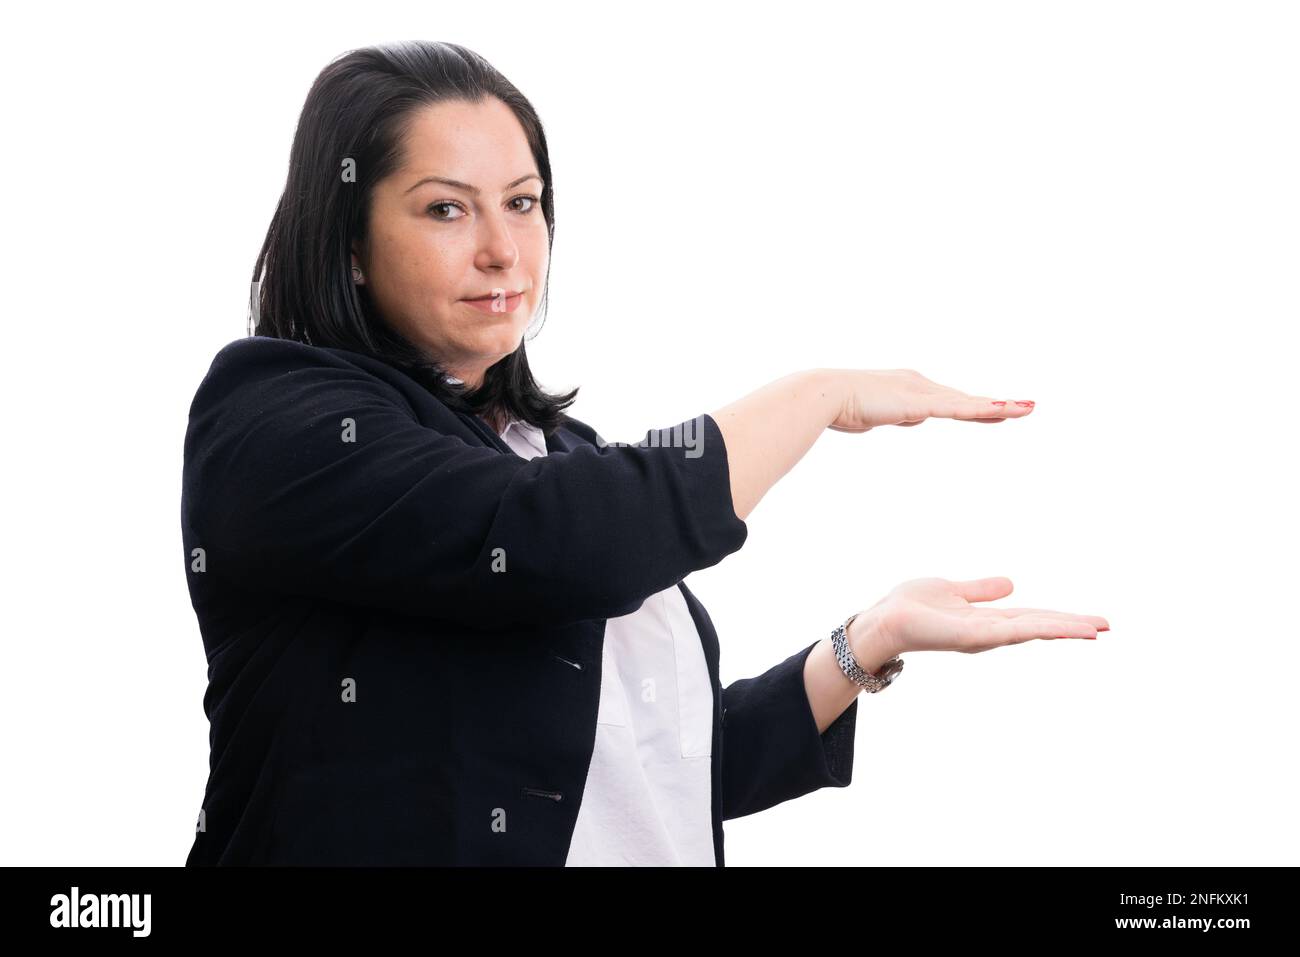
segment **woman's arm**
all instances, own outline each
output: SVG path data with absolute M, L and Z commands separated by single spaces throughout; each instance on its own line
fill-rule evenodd
M 862 689 L 846 676 L 836 660 L 830 636 L 819 641 L 805 660 L 804 679 L 810 705 L 819 733 L 823 733 L 856 699 Z M 849 647 L 860 667 L 873 675 L 892 657 L 869 615 L 860 612 L 850 624 L 846 636 Z
M 832 370 L 814 369 L 791 373 L 710 414 L 723 432 L 735 513 L 743 521 L 770 488 L 804 456 L 816 440 L 840 416 L 843 400 L 839 377 Z
M 723 433 L 736 516 L 744 521 L 765 493 L 799 461 L 825 429 L 859 434 L 880 425 L 913 426 L 934 417 L 994 424 L 1032 413 L 1033 401 L 1011 401 L 970 394 L 936 383 L 911 369 L 877 370 L 821 368 L 795 372 L 711 414 Z
M 192 402 L 184 447 L 181 517 L 185 552 L 193 583 L 200 593 L 219 582 L 251 593 L 316 599 L 452 622 L 471 632 L 527 629 L 542 637 L 546 628 L 629 614 L 654 594 L 740 549 L 747 527 L 734 514 L 722 432 L 707 414 L 647 434 L 639 444 L 600 447 L 591 428 L 571 423 L 583 441 L 566 453 L 527 459 L 478 443 L 461 418 L 395 370 L 353 353 L 258 336 L 234 341 L 220 351 Z

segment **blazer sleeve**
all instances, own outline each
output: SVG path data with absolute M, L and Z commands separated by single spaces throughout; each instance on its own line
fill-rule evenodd
M 858 702 L 856 698 L 825 731 L 819 734 L 802 676 L 806 659 L 816 645 L 816 641 L 759 676 L 738 680 L 722 689 L 722 816 L 724 820 L 746 816 L 825 787 L 846 787 L 851 783 Z
M 424 426 L 397 387 L 328 351 L 256 336 L 222 348 L 194 397 L 185 441 L 182 516 L 186 550 L 205 549 L 207 572 L 254 591 L 275 591 L 449 620 L 475 630 L 549 626 L 629 614 L 651 595 L 741 548 L 748 530 L 733 508 L 725 444 L 718 424 L 707 414 L 672 428 L 693 430 L 694 445 L 647 437 L 641 445 L 581 445 L 569 452 L 527 460 Z

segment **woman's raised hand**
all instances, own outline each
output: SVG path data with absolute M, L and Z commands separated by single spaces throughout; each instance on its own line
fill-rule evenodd
M 1007 577 L 993 577 L 975 580 L 951 581 L 939 578 L 923 578 L 905 581 L 866 611 L 859 613 L 850 625 L 848 637 L 860 662 L 882 663 L 890 657 L 910 651 L 955 651 L 974 653 L 1039 638 L 1096 638 L 1098 632 L 1110 629 L 1105 617 L 1034 608 L 1008 608 L 978 607 L 971 603 L 995 600 L 1010 594 L 1014 586 Z
M 914 370 L 871 370 L 831 369 L 844 400 L 840 413 L 829 428 L 842 432 L 861 433 L 880 425 L 912 426 L 932 417 L 991 423 L 1024 416 L 1033 410 L 1034 402 L 1025 400 L 1009 400 L 965 393 L 933 382 Z

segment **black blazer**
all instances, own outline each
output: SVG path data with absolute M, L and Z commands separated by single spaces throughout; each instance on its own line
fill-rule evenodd
M 572 418 L 546 438 L 548 454 L 528 461 L 514 453 L 480 418 L 454 411 L 395 366 L 349 351 L 253 336 L 220 349 L 193 400 L 185 439 L 181 515 L 190 594 L 207 654 L 210 771 L 188 864 L 564 865 L 595 743 L 605 619 L 630 614 L 657 590 L 680 586 L 702 640 L 713 688 L 712 819 L 717 862 L 724 863 L 722 823 L 826 787 L 851 784 L 857 702 L 820 736 L 803 687 L 803 663 L 816 641 L 759 676 L 719 686 L 719 643 L 709 616 L 682 579 L 742 547 L 748 526 L 734 514 L 723 434 L 709 414 L 688 422 L 703 445 L 694 454 L 667 428 L 635 445 L 606 445 L 589 426 Z

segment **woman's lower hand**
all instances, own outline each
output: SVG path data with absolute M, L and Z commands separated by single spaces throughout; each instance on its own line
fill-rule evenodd
M 827 369 L 832 384 L 843 397 L 841 411 L 829 428 L 841 432 L 860 433 L 880 425 L 912 426 L 933 417 L 992 423 L 1025 416 L 1033 410 L 1034 402 L 1026 400 L 1009 400 L 979 395 L 970 395 L 934 382 L 911 369 L 883 370 Z
M 994 577 L 962 581 L 951 581 L 939 578 L 919 578 L 902 583 L 869 609 L 859 613 L 850 624 L 847 638 L 862 667 L 873 672 L 893 656 L 911 651 L 955 651 L 974 653 L 1039 638 L 1096 638 L 1098 632 L 1110 629 L 1105 617 L 1034 608 L 1005 608 L 979 607 L 972 603 L 1000 599 L 1011 593 L 1014 584 L 1006 577 Z

